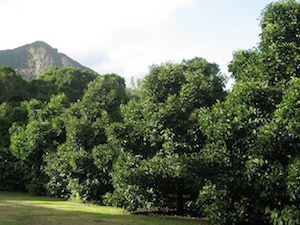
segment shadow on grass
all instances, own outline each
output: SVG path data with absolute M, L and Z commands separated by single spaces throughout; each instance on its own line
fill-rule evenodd
M 53 198 L 32 196 L 22 193 L 16 193 L 0 192 L 0 225 L 37 225 L 41 224 L 46 225 L 93 225 L 103 225 L 105 224 L 114 225 L 170 225 L 199 224 L 204 225 L 210 224 L 206 220 L 177 217 L 154 216 L 136 215 L 132 215 L 123 211 L 122 210 L 110 207 L 100 207 L 93 205 L 88 205 L 76 202 L 71 202 Z

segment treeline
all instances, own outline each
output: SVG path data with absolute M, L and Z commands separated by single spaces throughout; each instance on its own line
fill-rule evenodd
M 99 75 L 75 69 L 54 69 L 43 74 L 33 81 L 27 82 L 12 70 L 5 67 L 0 68 L 0 190 L 25 191 L 40 195 L 49 195 L 65 198 L 73 198 L 121 207 L 134 212 L 140 209 L 165 209 L 200 213 L 211 218 L 215 224 L 284 224 L 295 225 L 300 224 L 300 56 L 300 4 L 292 0 L 270 3 L 262 13 L 261 25 L 262 29 L 261 40 L 256 49 L 236 51 L 229 68 L 236 81 L 232 90 L 228 94 L 224 90 L 224 79 L 217 65 L 200 58 L 185 60 L 178 64 L 172 63 L 151 66 L 149 73 L 141 83 L 134 88 L 126 89 L 123 78 L 115 74 Z

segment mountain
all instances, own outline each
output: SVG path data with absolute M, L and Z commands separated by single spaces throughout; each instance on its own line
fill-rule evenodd
M 53 48 L 46 43 L 41 41 L 38 41 L 31 44 L 29 44 L 16 48 L 12 50 L 6 50 L 0 51 L 0 66 L 7 66 L 12 68 L 19 73 L 24 77 L 29 80 L 34 78 L 46 71 L 55 67 L 72 67 L 90 71 L 93 72 L 92 70 L 88 68 L 83 66 L 63 53 L 59 53 L 57 49 Z

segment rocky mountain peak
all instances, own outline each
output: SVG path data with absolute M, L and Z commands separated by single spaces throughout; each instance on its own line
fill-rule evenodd
M 52 47 L 48 44 L 42 41 L 36 41 L 36 42 L 29 44 L 10 50 L 0 51 L 0 65 L 4 66 L 8 66 L 14 69 L 24 77 L 30 80 L 34 78 L 48 70 L 52 69 L 54 67 L 70 67 L 79 68 L 84 70 L 93 71 L 88 68 L 83 66 L 63 53 L 59 53 L 58 50 Z

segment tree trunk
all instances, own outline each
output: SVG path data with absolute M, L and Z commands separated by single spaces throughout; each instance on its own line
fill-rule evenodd
M 183 185 L 180 183 L 179 182 L 177 189 L 177 213 L 179 214 L 183 214 L 184 207 L 183 192 Z

